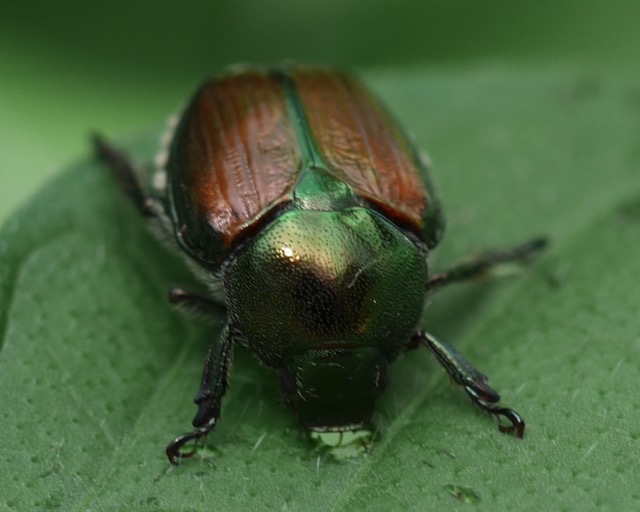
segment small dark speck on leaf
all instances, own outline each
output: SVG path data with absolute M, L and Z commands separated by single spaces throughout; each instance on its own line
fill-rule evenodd
M 442 453 L 445 456 L 451 459 L 456 459 L 456 455 L 454 453 L 447 450 L 443 450 Z
M 140 504 L 144 506 L 154 506 L 158 504 L 160 500 L 157 496 L 150 496 L 140 501 Z
M 44 479 L 52 475 L 61 473 L 63 466 L 60 462 L 56 461 L 54 461 L 49 468 L 45 471 L 39 474 L 39 477 Z
M 565 97 L 568 102 L 577 102 L 597 97 L 601 90 L 601 84 L 595 79 L 586 77 L 573 83 L 568 89 L 565 94 Z
M 618 215 L 620 219 L 625 222 L 636 222 L 640 221 L 640 197 L 636 197 L 632 199 L 623 203 L 618 209 Z
M 631 88 L 628 93 L 628 100 L 631 104 L 636 106 L 640 106 L 640 85 L 638 85 Z
M 543 273 L 545 279 L 549 286 L 553 289 L 557 289 L 561 287 L 566 282 L 569 271 L 568 267 L 562 266 L 557 266 L 559 267 L 548 270 Z
M 472 489 L 452 484 L 447 484 L 445 488 L 449 494 L 458 500 L 464 503 L 473 504 L 479 503 L 481 500 L 479 495 Z

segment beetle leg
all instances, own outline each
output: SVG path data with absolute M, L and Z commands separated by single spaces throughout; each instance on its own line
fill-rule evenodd
M 122 191 L 131 198 L 138 209 L 144 216 L 149 217 L 155 216 L 156 209 L 156 201 L 146 193 L 141 185 L 135 170 L 135 166 L 130 157 L 125 152 L 107 142 L 101 135 L 93 134 L 92 141 L 97 157 L 107 165 Z
M 221 401 L 228 387 L 228 377 L 231 363 L 233 344 L 230 326 L 226 325 L 217 341 L 213 343 L 208 352 L 202 374 L 201 386 L 195 397 L 194 401 L 198 407 L 198 411 L 192 422 L 194 430 L 176 437 L 166 448 L 166 455 L 171 463 L 177 465 L 179 459 L 191 457 L 195 454 L 195 449 L 188 451 L 182 451 L 182 446 L 191 441 L 197 441 L 206 436 L 215 426 L 220 417 L 220 409 Z
M 508 426 L 499 425 L 499 431 L 507 433 L 513 433 L 518 437 L 524 437 L 525 423 L 521 416 L 514 410 L 499 406 L 500 395 L 487 384 L 488 378 L 474 367 L 454 348 L 423 331 L 418 331 L 409 342 L 409 349 L 419 343 L 430 349 L 455 383 L 463 387 L 473 402 L 483 410 L 499 418 L 503 417 L 512 424 Z
M 179 306 L 183 306 L 188 310 L 204 316 L 213 316 L 226 313 L 226 308 L 206 297 L 178 288 L 172 288 L 169 292 L 169 299 L 171 303 Z
M 439 289 L 447 285 L 457 282 L 478 278 L 484 275 L 494 267 L 500 264 L 512 262 L 522 262 L 533 256 L 540 251 L 547 247 L 549 240 L 544 237 L 538 237 L 519 245 L 506 250 L 489 252 L 474 259 L 460 264 L 444 272 L 431 276 L 427 284 L 427 290 L 431 291 Z

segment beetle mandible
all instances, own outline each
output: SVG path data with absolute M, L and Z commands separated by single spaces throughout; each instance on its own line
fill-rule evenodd
M 317 432 L 355 430 L 369 427 L 375 403 L 387 385 L 387 366 L 405 352 L 423 345 L 431 350 L 450 376 L 482 410 L 509 421 L 498 429 L 522 437 L 526 425 L 518 413 L 499 404 L 500 395 L 487 384 L 488 379 L 452 347 L 419 328 L 427 296 L 449 284 L 482 276 L 494 265 L 526 259 L 546 246 L 546 238 L 537 238 L 507 250 L 490 252 L 441 273 L 429 275 L 428 256 L 443 237 L 444 217 L 424 160 L 382 104 L 353 76 L 335 69 L 287 67 L 276 69 L 240 69 L 205 82 L 194 95 L 170 135 L 154 179 L 146 179 L 126 154 L 96 135 L 94 143 L 98 157 L 107 164 L 118 183 L 156 230 L 168 234 L 213 292 L 208 298 L 176 288 L 169 293 L 171 301 L 204 313 L 225 312 L 226 324 L 209 348 L 195 402 L 198 408 L 191 431 L 175 438 L 165 449 L 171 464 L 196 452 L 182 449 L 186 443 L 200 440 L 214 428 L 220 417 L 221 402 L 228 386 L 230 362 L 235 345 L 246 347 L 277 372 L 284 397 L 304 428 Z

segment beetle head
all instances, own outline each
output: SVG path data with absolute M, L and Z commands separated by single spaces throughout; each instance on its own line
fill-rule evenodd
M 286 400 L 297 416 L 300 424 L 308 430 L 322 432 L 333 431 L 357 430 L 369 427 L 375 403 L 386 387 L 387 381 L 387 358 L 378 349 L 370 347 L 363 347 L 353 350 L 308 350 L 302 354 L 285 359 L 279 371 L 280 384 Z

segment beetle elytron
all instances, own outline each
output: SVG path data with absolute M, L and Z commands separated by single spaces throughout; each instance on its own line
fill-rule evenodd
M 277 371 L 284 396 L 303 427 L 318 432 L 356 430 L 369 426 L 375 403 L 387 385 L 387 366 L 405 351 L 424 345 L 432 351 L 450 376 L 480 408 L 511 423 L 498 429 L 522 437 L 526 424 L 514 410 L 500 406 L 498 393 L 488 386 L 486 378 L 450 346 L 423 331 L 419 326 L 427 295 L 448 284 L 477 277 L 498 263 L 523 260 L 547 245 L 540 237 L 506 251 L 493 252 L 434 276 L 429 273 L 428 256 L 441 240 L 445 221 L 424 161 L 381 103 L 354 77 L 336 70 L 291 67 L 279 69 L 244 69 L 207 81 L 194 95 L 172 132 L 152 180 L 142 176 L 127 156 L 97 136 L 94 141 L 97 153 L 145 217 L 170 236 L 212 288 L 211 299 L 177 289 L 170 292 L 171 301 L 208 314 L 226 305 L 226 324 L 206 355 L 201 386 L 194 400 L 199 409 L 193 421 L 194 430 L 174 439 L 165 451 L 172 464 L 195 453 L 184 449 L 184 444 L 201 439 L 215 427 L 228 382 L 231 357 L 236 344 L 250 349 L 263 363 Z

